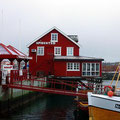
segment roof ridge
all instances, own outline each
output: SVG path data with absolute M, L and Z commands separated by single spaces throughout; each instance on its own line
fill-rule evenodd
M 27 55 L 20 51 L 18 49 L 10 45 L 8 45 L 7 48 L 9 48 L 9 49 L 11 48 L 11 50 L 21 56 L 18 52 L 19 52 L 25 56 L 27 56 Z M 11 47 L 9 48 L 9 47 Z
M 2 43 L 0 43 L 0 44 L 9 54 L 13 54 L 9 51 L 10 50 L 6 48 L 8 47 Z
M 59 32 L 71 41 L 79 47 L 81 46 L 79 45 L 81 44 L 77 43 L 69 37 L 66 35 L 68 34 L 66 34 L 59 29 L 55 26 L 53 27 L 38 37 L 28 44 L 27 47 L 31 46 L 33 43 L 40 39 L 51 31 L 55 29 L 56 30 Z

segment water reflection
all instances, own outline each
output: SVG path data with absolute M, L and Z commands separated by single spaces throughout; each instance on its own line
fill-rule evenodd
M 74 116 L 73 113 L 76 108 L 76 107 L 73 100 L 75 98 L 70 96 L 54 95 L 45 95 L 45 96 L 36 100 L 32 102 L 28 105 L 27 106 L 23 106 L 20 108 L 9 114 L 8 115 L 6 118 L 2 119 L 2 120 L 6 119 L 4 120 L 74 120 Z

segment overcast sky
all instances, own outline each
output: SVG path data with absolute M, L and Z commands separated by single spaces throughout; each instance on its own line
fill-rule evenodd
M 109 62 L 120 61 L 120 0 L 0 0 L 0 42 L 1 42 L 7 45 L 12 45 L 17 48 L 26 53 L 27 53 L 27 49 L 26 45 L 45 32 L 54 26 L 55 26 L 65 33 L 68 34 L 77 34 L 79 37 L 79 42 L 81 45 L 81 51 L 80 51 L 82 56 L 90 56 L 104 58 L 106 62 Z

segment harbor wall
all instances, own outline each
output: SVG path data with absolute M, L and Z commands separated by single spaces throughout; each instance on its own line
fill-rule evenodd
M 30 91 L 26 90 L 22 90 L 18 89 L 9 88 L 3 85 L 1 85 L 0 88 L 0 115 L 5 115 L 5 113 L 8 113 L 16 109 L 18 110 L 20 106 L 23 106 L 27 104 L 31 101 L 35 100 L 35 99 L 40 97 L 44 95 L 43 93 Z M 34 82 L 34 85 L 39 86 L 41 86 L 41 82 Z M 30 84 L 30 82 L 28 81 L 25 83 L 23 84 Z M 45 84 L 44 84 L 45 86 L 47 85 Z
M 103 80 L 112 80 L 113 77 L 115 73 L 110 73 L 112 72 L 108 73 L 110 72 L 107 73 L 107 72 L 103 73 L 102 72 L 102 76 Z M 117 79 L 118 72 L 117 75 L 116 74 L 115 79 Z

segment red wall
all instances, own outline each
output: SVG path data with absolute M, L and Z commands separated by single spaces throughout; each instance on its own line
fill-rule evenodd
M 74 56 L 79 56 L 79 47 L 75 44 L 69 40 L 64 36 L 56 30 L 55 29 L 53 30 L 37 41 L 38 42 L 50 42 L 51 40 L 51 33 L 58 33 L 58 43 L 57 41 L 55 45 L 40 45 L 42 44 L 36 45 L 36 42 L 33 43 L 29 48 L 29 56 L 33 58 L 29 63 L 30 67 L 30 73 L 34 75 L 36 75 L 36 72 L 39 71 L 44 71 L 46 76 L 47 75 L 50 73 L 53 74 L 54 71 L 53 66 L 54 62 L 53 64 L 54 51 L 54 47 L 62 47 L 61 50 L 61 56 L 66 56 L 67 53 L 66 52 L 67 47 L 74 47 Z M 37 51 L 37 46 L 44 46 L 44 56 L 36 56 L 36 53 L 32 53 L 31 50 L 32 49 L 36 49 Z
M 67 71 L 67 62 L 65 61 L 55 61 L 54 64 L 54 75 L 57 77 L 63 77 L 70 76 L 68 77 L 72 76 L 83 77 L 82 74 L 82 63 L 84 62 L 80 61 L 82 62 L 79 61 L 77 61 L 77 64 L 79 62 L 80 64 L 80 71 Z M 94 61 L 85 61 L 85 63 L 99 63 L 100 65 L 100 77 L 102 76 L 101 67 L 102 69 L 101 65 L 103 64 L 100 62 L 96 61 L 92 62 Z M 85 75 L 84 77 L 86 77 Z
M 67 71 L 67 62 L 65 61 L 55 61 L 54 64 L 54 75 L 57 76 L 61 76 L 59 77 L 66 76 L 81 76 L 81 71 Z
M 82 61 L 78 61 L 75 62 L 80 62 L 80 66 L 80 71 L 67 71 L 67 61 L 54 61 L 54 47 L 61 47 L 61 56 L 65 56 L 67 55 L 66 51 L 67 53 L 67 47 L 74 47 L 74 56 L 79 56 L 79 48 L 76 44 L 72 42 L 67 38 L 56 30 L 55 29 L 53 30 L 40 39 L 33 43 L 29 48 L 29 56 L 33 58 L 29 63 L 30 69 L 29 69 L 31 74 L 34 75 L 36 75 L 36 72 L 39 71 L 44 72 L 44 75 L 48 75 L 51 74 L 57 76 L 55 77 L 70 76 L 75 76 L 80 77 L 82 75 Z M 42 44 L 37 45 L 36 42 L 50 42 L 51 40 L 51 33 L 58 33 L 58 43 L 57 41 L 55 45 L 52 44 L 52 45 L 45 44 L 40 45 Z M 44 46 L 44 56 L 38 56 L 36 55 L 37 51 L 36 53 L 32 53 L 31 50 L 32 49 L 36 49 L 36 51 L 38 46 Z M 89 63 L 88 62 L 92 63 L 93 62 L 97 63 L 99 62 L 100 64 L 100 76 L 102 76 L 102 72 L 101 74 L 102 69 L 101 64 L 102 66 L 101 62 L 98 61 L 85 61 L 85 62 Z

